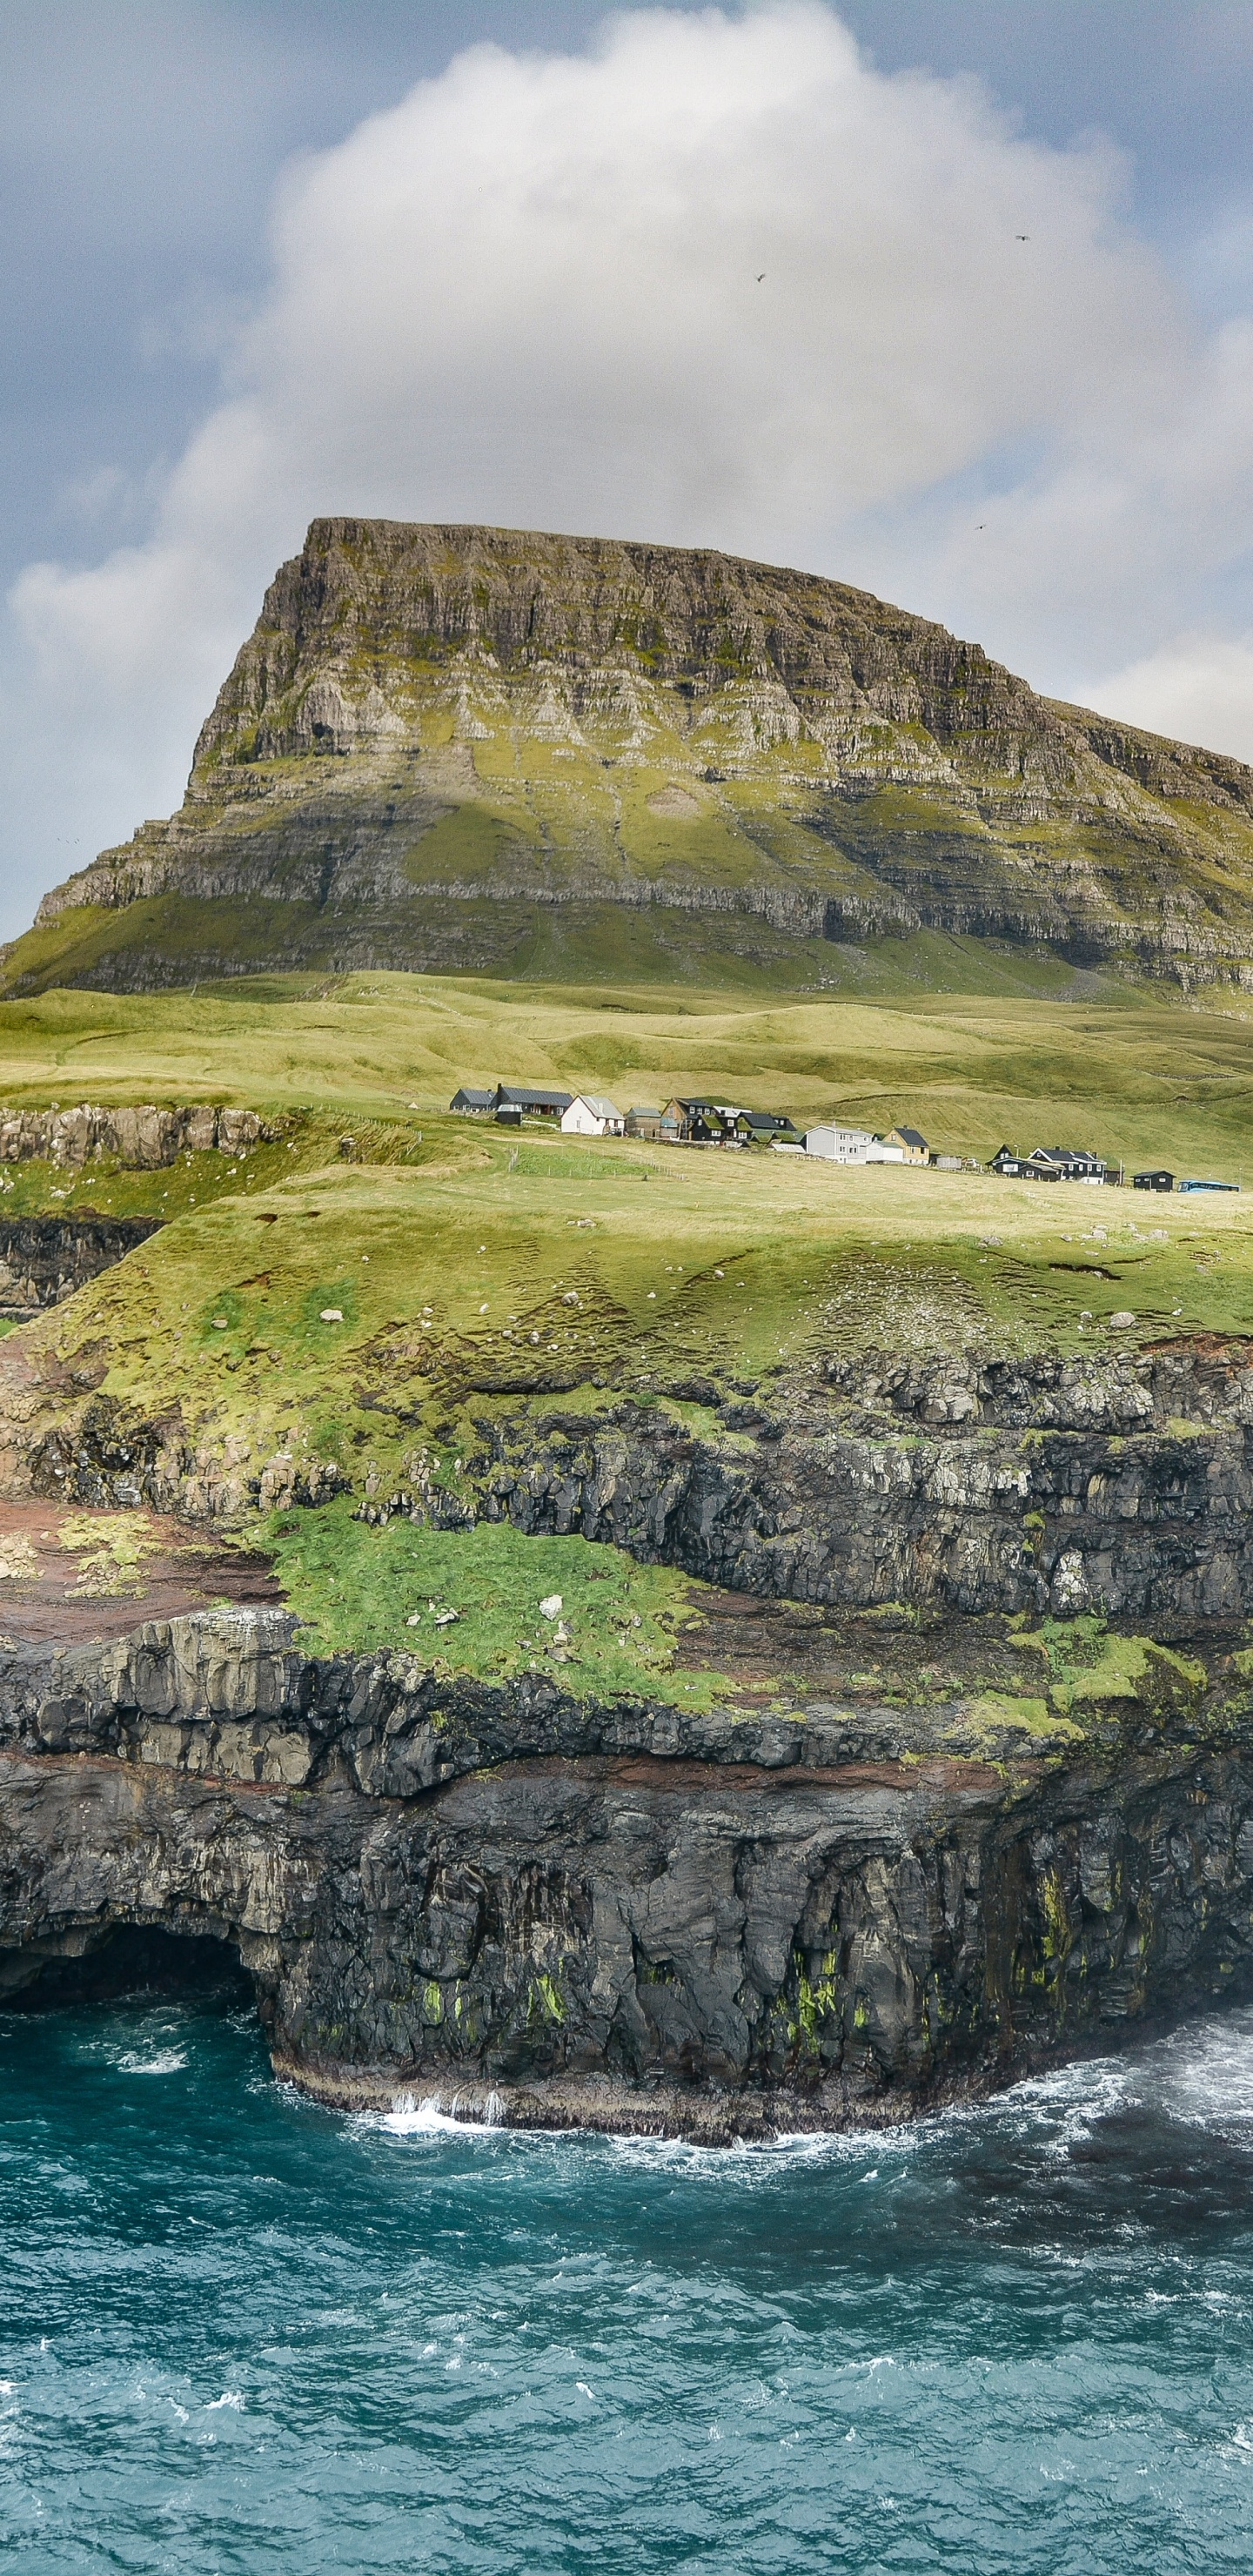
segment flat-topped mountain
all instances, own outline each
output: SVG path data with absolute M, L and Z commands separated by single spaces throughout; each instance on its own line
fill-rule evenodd
M 774 977 L 793 985 L 839 982 L 872 951 L 899 958 L 933 933 L 1182 980 L 1253 982 L 1253 768 L 1049 700 L 947 630 L 839 583 L 714 552 L 481 528 L 322 518 L 276 578 L 199 739 L 184 805 L 169 822 L 150 823 L 43 899 L 35 928 L 6 953 L 2 989 L 11 995 L 65 983 L 129 990 L 257 971 L 383 967 L 588 979 Z

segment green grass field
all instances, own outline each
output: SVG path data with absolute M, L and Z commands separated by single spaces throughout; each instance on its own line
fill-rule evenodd
M 526 1538 L 507 1526 L 484 1524 L 464 1534 L 440 1532 L 399 1519 L 376 1531 L 356 1520 L 346 1497 L 315 1511 L 275 1513 L 263 1532 L 293 1608 L 306 1624 L 306 1644 L 320 1652 L 408 1651 L 420 1660 L 499 1682 L 546 1670 L 580 1692 L 611 1697 L 638 1691 L 700 1711 L 725 1694 L 716 1673 L 676 1668 L 676 1639 L 699 1624 L 702 1587 L 663 1567 L 639 1565 L 614 1547 L 590 1544 L 580 1536 Z
M 27 1352 L 57 1353 L 57 1372 L 90 1363 L 104 1390 L 142 1418 L 160 1417 L 176 1393 L 187 1428 L 213 1450 L 242 1439 L 254 1460 L 294 1445 L 403 1485 L 413 1450 L 429 1447 L 445 1473 L 470 1439 L 466 1416 L 555 1396 L 603 1407 L 620 1390 L 651 1398 L 798 1369 L 830 1349 L 1002 1350 L 1106 1345 L 1111 1313 L 1133 1311 L 1136 1337 L 1253 1330 L 1253 1200 L 1171 1200 L 888 1167 L 838 1170 L 809 1159 L 703 1153 L 503 1134 L 445 1118 L 414 1163 L 291 1165 L 269 1181 L 259 1161 L 211 1203 L 195 1207 L 20 1337 Z
M 919 1124 L 935 1146 L 985 1159 L 1001 1143 L 1088 1142 L 1114 1160 L 1226 1175 L 1253 1187 L 1253 1070 L 1249 1012 L 1240 996 L 1202 1006 L 1119 988 L 1103 999 L 1048 1001 L 1019 992 L 884 999 L 748 1000 L 713 991 L 676 1000 L 641 988 L 604 992 L 375 973 L 332 979 L 259 979 L 178 994 L 115 996 L 68 990 L 0 1006 L 0 1099 L 12 1103 L 212 1099 L 418 1128 L 446 1106 L 457 1084 L 513 1076 L 607 1090 L 624 1105 L 703 1090 L 789 1111 L 807 1123 L 835 1112 L 883 1129 L 902 1117 Z
M 836 1110 L 880 1127 L 908 1117 L 939 1146 L 984 1157 L 1001 1141 L 1090 1143 L 1108 1155 L 1253 1182 L 1246 1017 L 1143 998 L 1115 1003 L 743 1004 L 712 993 L 676 1008 L 640 992 L 605 1001 L 472 983 L 379 975 L 131 1000 L 74 991 L 0 1007 L 0 1093 L 9 1104 L 224 1099 L 281 1115 L 282 1134 L 238 1161 L 213 1152 L 146 1174 L 92 1165 L 76 1176 L 39 1162 L 3 1167 L 3 1210 L 155 1212 L 165 1229 L 58 1309 L 5 1338 L 1 1368 L 12 1441 L 29 1440 L 91 1398 L 115 1398 L 126 1421 L 178 1421 L 219 1510 L 255 1538 L 262 1526 L 242 1498 L 247 1479 L 276 1457 L 334 1462 L 358 1494 L 409 1487 L 427 1469 L 454 1494 L 495 1421 L 603 1414 L 625 1395 L 703 1428 L 719 1391 L 796 1379 L 830 1351 L 1096 1350 L 1193 1333 L 1253 1335 L 1253 1195 L 1169 1198 L 891 1167 L 848 1169 L 762 1152 L 722 1154 L 504 1130 L 447 1114 L 455 1083 L 510 1074 L 608 1090 L 623 1103 L 701 1089 L 810 1118 Z M 363 1527 L 344 1502 L 264 1519 L 292 1599 L 325 1645 L 401 1644 L 502 1674 L 526 1664 L 541 1591 L 578 1596 L 581 1687 L 637 1686 L 689 1695 L 691 1675 L 666 1679 L 678 1594 L 629 1594 L 645 1572 L 594 1548 L 611 1572 L 580 1572 L 582 1542 L 525 1540 L 501 1525 L 462 1536 Z M 449 1550 L 462 1570 L 458 1622 L 436 1635 L 428 1605 L 449 1591 Z M 544 1548 L 564 1550 L 565 1577 L 539 1566 Z

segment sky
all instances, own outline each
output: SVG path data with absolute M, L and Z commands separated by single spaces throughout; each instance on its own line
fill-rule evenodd
M 725 0 L 722 7 L 603 7 L 565 0 L 7 0 L 0 12 L 0 489 L 0 937 L 25 928 L 42 891 L 180 799 L 197 732 L 275 570 L 321 512 L 489 522 L 714 546 L 851 580 L 976 639 L 1043 690 L 1253 760 L 1253 6 L 1238 0 Z

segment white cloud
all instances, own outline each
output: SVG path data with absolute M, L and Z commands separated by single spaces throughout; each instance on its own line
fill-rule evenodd
M 802 4 L 724 13 L 637 13 L 609 22 L 589 56 L 526 57 L 478 46 L 335 148 L 291 169 L 276 205 L 272 286 L 234 341 L 227 392 L 170 475 L 147 543 L 87 570 L 31 567 L 12 594 L 3 731 L 23 834 L 12 927 L 66 859 L 53 845 L 67 809 L 111 838 L 176 796 L 196 728 L 274 569 L 316 511 L 465 519 L 714 544 L 841 574 L 947 618 L 1057 688 L 1144 651 L 1198 615 L 1194 587 L 1223 565 L 1247 488 L 1252 343 L 1237 327 L 1206 342 L 1152 253 L 1120 223 L 1118 157 L 1100 145 L 1062 154 L 1022 138 L 971 81 L 877 75 L 828 8 Z M 1221 692 L 1196 704 L 1209 733 L 1229 703 Z
M 1208 741 L 1253 764 L 1253 633 L 1232 640 L 1204 634 L 1181 637 L 1097 683 L 1087 698 L 1093 707 L 1158 733 L 1189 742 Z

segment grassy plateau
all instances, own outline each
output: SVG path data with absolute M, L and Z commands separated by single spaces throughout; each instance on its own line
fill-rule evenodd
M 398 1647 L 497 1677 L 569 1656 L 579 1689 L 637 1687 L 700 1706 L 721 1686 L 678 1652 L 701 1588 L 578 1539 L 525 1539 L 503 1524 L 459 1533 L 353 1519 L 357 1502 L 436 1477 L 453 1496 L 494 1420 L 599 1418 L 626 1395 L 701 1429 L 720 1393 L 796 1378 L 832 1350 L 1109 1350 L 1113 1315 L 1121 1345 L 1192 1334 L 1253 1335 L 1253 1197 L 1145 1195 L 894 1167 L 846 1169 L 758 1150 L 733 1154 L 506 1130 L 447 1114 L 456 1083 L 512 1076 L 609 1091 L 623 1105 L 699 1090 L 812 1119 L 834 1112 L 880 1127 L 909 1118 L 939 1147 L 984 1159 L 1001 1141 L 1089 1144 L 1115 1159 L 1253 1183 L 1247 1018 L 1136 995 L 1068 1004 L 956 996 L 943 1003 L 738 1002 L 716 992 L 661 1006 L 644 991 L 598 996 L 376 973 L 129 998 L 74 990 L 0 1006 L 0 1095 L 7 1106 L 226 1100 L 277 1120 L 277 1137 L 237 1158 L 206 1152 L 153 1172 L 29 1162 L 0 1166 L 4 1216 L 84 1210 L 161 1215 L 164 1229 L 65 1303 L 6 1337 L 0 1365 L 0 1429 L 12 1455 L 90 1402 L 113 1398 L 125 1420 L 181 1420 L 213 1511 L 272 1552 L 293 1603 L 324 1647 Z M 249 1475 L 281 1461 L 333 1463 L 352 1490 L 311 1509 L 284 1501 L 281 1471 L 258 1506 L 243 1499 Z M 565 1639 L 538 1603 L 560 1594 Z

